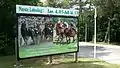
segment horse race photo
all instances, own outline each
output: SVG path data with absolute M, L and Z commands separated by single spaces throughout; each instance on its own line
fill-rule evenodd
M 54 43 L 58 43 L 68 45 L 68 44 L 76 42 L 77 32 L 77 27 L 76 26 L 77 20 L 70 18 L 57 18 L 59 19 L 57 23 L 56 21 L 53 32 L 54 33 L 53 36 L 53 41 Z
M 27 58 L 36 56 L 40 56 L 56 54 L 62 53 L 73 52 L 77 51 L 77 28 L 76 26 L 78 22 L 77 18 L 60 17 L 50 17 L 44 16 L 46 17 L 40 16 L 28 16 L 20 15 L 22 16 L 18 16 L 18 33 L 19 49 L 19 57 L 22 58 Z

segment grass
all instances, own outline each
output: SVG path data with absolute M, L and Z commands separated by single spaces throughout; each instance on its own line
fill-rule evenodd
M 51 64 L 46 64 L 47 62 L 47 57 L 37 58 L 32 59 L 22 60 L 21 63 L 25 66 L 22 68 L 120 68 L 120 65 L 115 64 L 111 64 L 107 63 L 102 60 L 90 58 L 79 58 L 77 63 L 73 62 L 73 58 L 62 58 L 59 56 L 57 56 L 55 57 L 53 62 L 55 63 Z M 15 64 L 15 60 L 13 59 L 16 57 L 12 56 L 7 56 L 3 57 L 0 57 L 0 68 L 14 68 L 13 65 Z
M 21 47 L 19 48 L 19 52 L 20 58 L 22 58 L 34 56 L 41 56 L 51 54 L 61 53 L 72 52 L 77 51 L 77 47 L 76 42 L 68 44 L 54 44 L 51 42 L 45 42 L 47 43 L 42 43 L 39 45 L 34 45 L 26 47 Z

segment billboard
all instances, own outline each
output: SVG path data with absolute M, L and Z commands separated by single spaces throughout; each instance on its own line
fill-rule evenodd
M 60 54 L 67 53 L 76 52 L 78 51 L 77 38 L 78 33 L 77 32 L 77 28 L 76 26 L 78 22 L 77 15 L 72 15 L 76 17 L 71 17 L 71 16 L 69 13 L 68 16 L 63 16 L 62 14 L 60 17 L 58 13 L 57 15 L 53 13 L 50 17 L 49 15 L 46 15 L 50 13 L 44 14 L 45 13 L 41 14 L 37 13 L 31 11 L 29 14 L 25 12 L 19 12 L 17 11 L 21 8 L 19 6 L 18 9 L 16 5 L 17 20 L 18 22 L 18 44 L 17 48 L 18 54 L 18 58 L 21 59 L 34 57 L 50 55 Z M 25 8 L 29 7 L 30 6 L 25 6 Z M 24 7 L 22 4 L 22 8 Z M 52 16 L 55 15 L 57 16 Z
M 74 17 L 79 16 L 79 11 L 74 9 L 66 9 L 56 8 L 46 7 L 32 6 L 20 5 L 16 5 L 16 13 L 23 14 L 32 14 L 45 15 L 56 15 L 60 16 L 58 15 L 63 16 L 76 16 Z

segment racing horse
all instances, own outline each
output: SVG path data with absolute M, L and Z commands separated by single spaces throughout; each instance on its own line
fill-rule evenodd
M 68 28 L 65 28 L 64 33 L 65 34 L 67 43 L 70 43 L 71 40 L 70 40 L 72 36 L 73 40 L 72 42 L 76 41 L 75 40 L 75 37 L 77 33 L 76 29 L 74 28 L 73 24 L 69 24 L 72 25 Z
M 60 44 L 64 38 L 65 35 L 66 41 L 68 43 L 70 43 L 71 39 L 70 41 L 71 36 L 73 39 L 73 43 L 75 41 L 75 37 L 77 33 L 76 29 L 74 28 L 72 24 L 71 23 L 71 27 L 66 27 L 67 25 L 61 22 L 62 23 L 56 23 L 56 28 L 55 26 L 56 30 L 56 34 L 58 35 L 58 39 L 57 42 L 60 41 Z
M 45 39 L 48 40 L 46 39 L 52 40 L 53 36 L 53 30 L 54 24 L 50 22 L 46 23 L 45 24 L 45 28 L 43 29 L 42 34 L 44 34 Z
M 61 23 L 57 23 L 56 22 L 55 27 L 56 32 L 57 42 L 60 41 L 60 44 L 64 38 L 64 34 L 65 36 L 64 32 L 65 26 L 63 22 L 59 22 Z M 57 36 L 58 36 L 58 37 L 57 38 Z
M 25 43 L 25 45 L 27 45 L 27 41 L 28 31 L 26 27 L 26 25 L 27 24 L 23 23 L 21 25 L 21 34 L 23 39 Z
M 33 42 L 32 44 L 35 44 L 36 43 L 35 38 L 37 35 L 37 33 L 38 29 L 34 27 L 30 27 L 28 28 L 26 27 L 26 23 L 22 23 L 21 26 L 21 34 L 25 43 L 25 45 L 28 45 L 27 40 L 28 42 L 28 37 L 32 37 L 31 38 Z

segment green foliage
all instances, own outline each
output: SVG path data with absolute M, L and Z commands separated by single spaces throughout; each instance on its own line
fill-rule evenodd
M 118 0 L 98 0 L 96 3 L 98 7 L 99 5 L 98 11 L 99 15 L 98 16 L 98 28 L 99 26 L 98 30 L 99 29 L 98 33 L 101 37 L 104 36 L 105 36 L 105 33 L 107 32 L 108 24 L 109 20 L 110 22 L 110 38 L 111 42 L 119 42 L 120 41 L 120 37 L 118 35 L 120 34 L 120 30 L 118 29 L 120 29 L 119 25 L 120 27 L 119 21 L 120 23 L 119 17 L 120 19 L 120 9 L 119 11 L 120 7 L 120 1 Z M 104 38 L 105 37 L 101 38 L 104 39 Z
M 62 8 L 70 8 L 74 5 L 76 4 L 76 0 L 75 2 L 71 0 L 47 0 L 47 6 L 51 7 Z
M 1 38 L 0 43 L 0 50 L 4 48 L 6 44 L 5 45 L 6 40 L 5 42 L 5 37 L 4 33 L 1 33 L 0 36 L 0 40 Z
M 0 14 L 1 12 L 0 19 L 0 54 L 13 54 L 14 52 L 14 39 L 16 34 L 14 34 L 14 28 L 13 27 L 15 26 L 16 22 L 16 15 L 15 11 L 16 7 L 15 9 L 16 4 L 31 5 L 37 5 L 37 4 L 39 0 L 0 0 Z
M 87 0 L 89 1 L 85 3 L 87 3 L 95 5 L 97 8 L 97 42 L 102 42 L 107 40 L 108 39 L 108 35 L 110 31 L 110 42 L 119 42 L 120 40 L 120 36 L 119 38 L 120 32 L 120 23 L 119 25 L 120 19 L 119 21 L 120 17 L 120 1 L 118 0 Z M 84 28 L 85 29 L 80 29 L 80 34 L 82 40 L 85 36 L 84 37 L 85 33 L 85 31 L 84 33 L 86 26 L 85 28 L 85 24 L 87 24 L 87 41 L 92 41 L 94 36 L 94 10 L 90 11 L 86 10 L 87 11 L 84 11 L 82 15 L 82 19 L 79 19 L 83 22 L 81 23 L 80 21 L 80 27 Z M 108 24 L 110 21 L 110 26 L 108 26 Z M 85 23 L 84 24 L 84 25 L 81 24 Z M 107 29 L 110 28 L 110 30 Z M 104 38 L 107 37 L 107 39 Z M 91 17 L 88 17 L 89 16 Z
M 13 51 L 12 48 L 14 49 L 14 40 L 15 36 L 14 32 L 14 28 L 13 28 L 16 23 L 16 22 L 15 5 L 17 4 L 30 5 L 45 6 L 61 8 L 70 8 L 74 6 L 72 5 L 76 5 L 80 4 L 76 1 L 78 0 L 58 0 L 47 0 L 46 5 L 45 5 L 37 0 L 0 0 L 0 31 L 0 53 L 2 49 L 3 50 L 7 52 Z M 120 40 L 120 19 L 120 0 L 88 0 L 88 2 L 82 3 L 84 2 L 80 2 L 81 7 L 82 6 L 86 5 L 86 3 L 93 4 L 96 6 L 97 6 L 97 41 L 105 41 L 105 36 L 107 35 L 107 39 L 108 38 L 108 34 L 106 34 L 108 32 L 108 24 L 110 21 L 110 41 L 113 42 L 119 42 Z M 81 13 L 80 12 L 81 16 L 79 18 L 80 23 L 78 23 L 79 31 L 79 39 L 80 41 L 84 41 L 85 39 L 85 24 L 87 24 L 87 41 L 91 41 L 93 40 L 94 32 L 94 10 L 90 11 L 85 11 Z M 59 21 L 55 18 L 52 20 L 56 22 Z M 64 20 L 68 22 L 70 21 L 68 20 Z M 7 49 L 8 48 L 10 49 Z
M 47 6 L 52 7 L 57 7 L 56 4 L 57 6 L 57 2 L 54 0 L 48 0 L 47 2 Z

